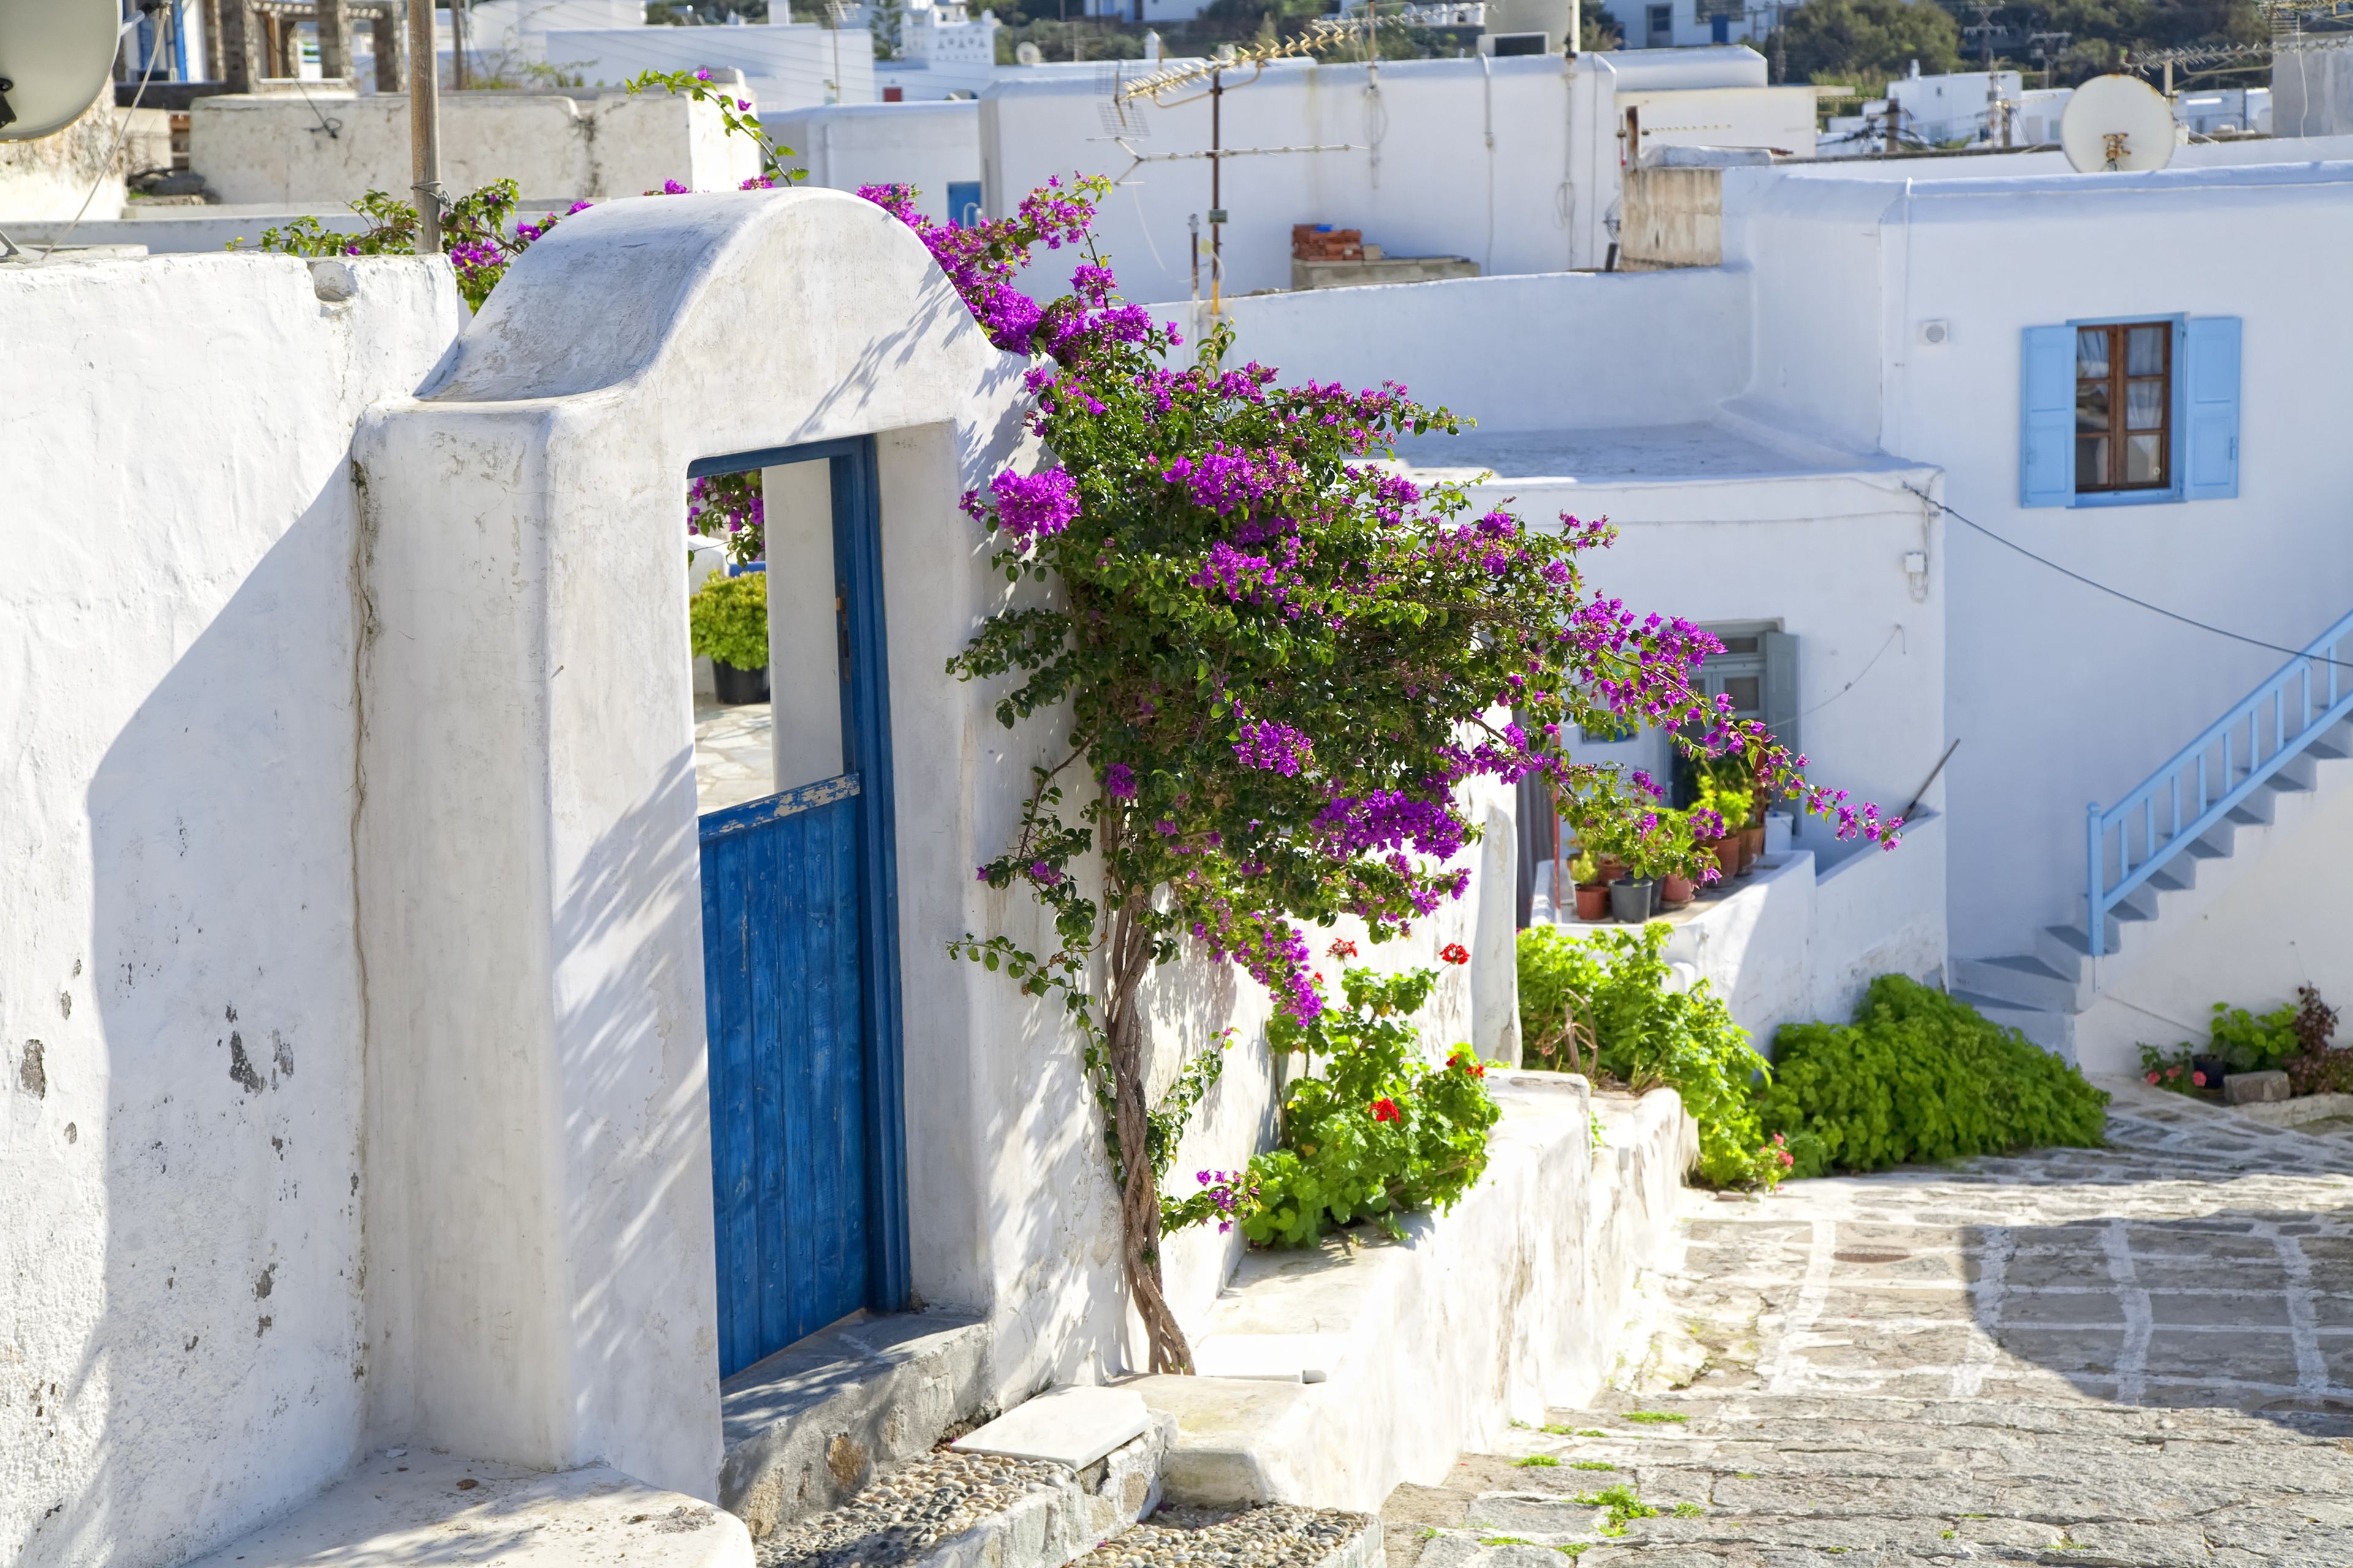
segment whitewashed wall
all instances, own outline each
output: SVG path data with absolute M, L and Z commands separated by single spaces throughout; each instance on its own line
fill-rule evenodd
M 1232 362 L 1254 359 L 1291 374 L 1368 387 L 1398 380 L 1419 400 L 1475 418 L 1482 431 L 1510 432 L 1677 424 L 1704 420 L 1746 385 L 1749 375 L 1748 289 L 1744 279 L 1714 268 L 1646 273 L 1542 274 L 1288 293 L 1229 300 L 1224 308 L 1238 334 Z M 1157 317 L 1186 321 L 1187 300 L 1154 306 Z
M 419 385 L 458 332 L 463 314 L 446 265 L 399 258 L 353 262 L 356 296 L 323 301 L 298 259 L 210 256 L 0 268 L 14 405 L 0 427 L 0 471 L 9 475 L 0 550 L 0 749 L 16 760 L 0 831 L 0 1561 L 28 1565 L 174 1563 L 306 1496 L 357 1457 L 377 1369 L 363 1323 L 363 972 L 353 938 L 352 836 L 359 786 L 353 679 L 357 529 L 347 449 L 361 408 Z
M 1811 436 L 1940 467 L 1948 503 L 1987 529 L 2123 593 L 2265 640 L 2296 647 L 2353 607 L 2353 568 L 2338 545 L 2343 497 L 2353 485 L 2353 450 L 2335 436 L 2337 369 L 2353 353 L 2353 322 L 2265 284 L 2241 261 L 2247 254 L 2326 255 L 2353 240 L 2353 163 L 2273 163 L 2119 174 L 1953 179 L 1913 185 L 1736 169 L 1725 173 L 1727 260 L 1755 279 L 1757 384 L 1739 407 Z M 2281 662 L 2281 656 L 2192 628 L 2075 582 L 1957 523 L 1947 528 L 1943 588 L 1951 605 L 1945 727 L 1960 743 L 1948 770 L 1954 954 L 1968 958 L 2024 951 L 2036 926 L 2073 919 L 2082 890 L 2085 803 L 2116 800 Z M 2027 325 L 2179 312 L 2242 319 L 2240 497 L 2228 500 L 2086 509 L 2022 509 L 2018 505 L 2020 332 Z M 1949 323 L 1948 342 L 1930 348 L 1918 331 L 1931 319 Z M 2230 232 L 2224 250 L 2181 242 L 2198 232 Z
M 762 127 L 776 141 L 796 150 L 796 163 L 807 169 L 809 184 L 853 193 L 865 184 L 901 184 L 916 187 L 919 209 L 935 221 L 949 221 L 947 187 L 951 182 L 979 182 L 978 106 L 974 100 L 881 104 L 847 104 L 762 115 Z
M 1284 62 L 1223 95 L 1219 144 L 1227 150 L 1331 147 L 1347 150 L 1237 156 L 1223 161 L 1225 294 L 1289 288 L 1292 225 L 1312 222 L 1356 228 L 1392 256 L 1461 256 L 1479 264 L 1482 274 L 1546 272 L 1601 265 L 1608 237 L 1601 221 L 1618 195 L 1617 94 L 1669 90 L 1677 110 L 1644 144 L 1710 144 L 1725 140 L 1715 124 L 1766 89 L 1762 58 L 1747 49 L 1682 50 L 1683 59 L 1651 62 L 1627 54 L 1487 58 L 1361 64 Z M 1002 216 L 1047 178 L 1089 173 L 1125 177 L 1097 227 L 1129 298 L 1184 299 L 1192 279 L 1187 219 L 1211 208 L 1208 162 L 1171 156 L 1209 148 L 1210 106 L 1205 96 L 1166 110 L 1146 104 L 1107 119 L 1114 74 L 1108 67 L 1092 80 L 1075 73 L 1008 76 L 980 97 L 981 175 L 991 214 Z M 1132 169 L 1114 135 L 1156 160 Z M 1708 89 L 1739 89 L 1721 103 Z M 1811 97 L 1799 89 L 1807 128 Z
M 756 102 L 779 110 L 834 102 L 864 103 L 876 101 L 872 37 L 868 28 L 855 26 L 836 29 L 814 24 L 775 22 L 765 25 L 722 27 L 633 26 L 551 29 L 543 35 L 546 61 L 593 84 L 617 85 L 648 69 L 738 69 L 748 79 Z
M 760 169 L 757 150 L 748 139 L 726 133 L 714 106 L 655 91 L 649 95 L 446 94 L 440 104 L 444 185 L 459 196 L 501 178 L 514 178 L 526 200 L 637 195 L 673 179 L 697 189 L 731 189 Z M 408 197 L 412 174 L 407 98 L 406 94 L 322 97 L 316 105 L 299 96 L 274 93 L 197 98 L 190 113 L 190 164 L 224 202 L 342 205 L 372 189 Z M 322 112 L 339 122 L 336 137 L 317 133 Z

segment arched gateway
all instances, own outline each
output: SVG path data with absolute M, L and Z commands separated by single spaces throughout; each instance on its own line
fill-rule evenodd
M 914 236 L 871 204 L 831 192 L 763 192 L 620 200 L 571 217 L 517 263 L 420 397 L 372 413 L 354 446 L 364 498 L 363 803 L 356 820 L 362 942 L 368 966 L 371 1328 L 386 1422 L 457 1450 L 557 1468 L 600 1459 L 655 1483 L 709 1496 L 720 1455 L 718 1379 L 848 1310 L 904 1306 L 912 1278 L 901 1095 L 900 949 L 938 945 L 900 890 L 968 880 L 973 812 L 965 707 L 938 672 L 982 609 L 975 538 L 956 497 L 1014 447 L 1020 363 L 988 344 Z M 686 622 L 685 490 L 690 475 L 758 468 L 807 506 L 769 533 L 780 794 L 697 822 Z M 958 1037 L 955 994 L 926 994 L 916 1011 L 942 1042 Z

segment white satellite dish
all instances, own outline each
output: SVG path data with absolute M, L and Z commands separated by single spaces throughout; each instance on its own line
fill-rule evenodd
M 2170 108 L 2162 95 L 2136 77 L 2107 74 L 2089 79 L 2074 89 L 2063 114 L 2060 130 L 2061 146 L 2073 168 L 2078 172 L 2158 171 L 2168 165 L 2176 143 L 2175 124 Z
M 54 134 L 79 118 L 109 86 L 121 24 L 116 0 L 0 0 L 0 142 L 30 140 Z

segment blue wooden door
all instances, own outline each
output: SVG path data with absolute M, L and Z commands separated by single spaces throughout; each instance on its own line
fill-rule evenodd
M 701 460 L 690 471 L 698 476 L 822 458 L 829 463 L 833 514 L 833 562 L 775 562 L 779 571 L 832 570 L 837 589 L 843 773 L 702 817 L 700 838 L 722 1376 L 730 1375 L 855 1310 L 899 1310 L 909 1297 L 903 1166 L 895 881 L 879 527 L 871 438 Z M 771 680 L 825 679 L 828 672 L 771 669 Z

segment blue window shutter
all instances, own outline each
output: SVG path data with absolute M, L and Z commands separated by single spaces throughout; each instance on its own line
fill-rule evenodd
M 950 182 L 946 184 L 947 213 L 950 226 L 959 228 L 976 226 L 985 219 L 982 211 L 982 189 L 980 182 Z
M 2071 505 L 2074 498 L 2074 329 L 2062 325 L 2024 328 L 2021 356 L 2021 427 L 2020 462 L 2020 505 L 2030 508 Z
M 2184 497 L 2189 500 L 2233 499 L 2238 495 L 2242 321 L 2232 317 L 2190 318 L 2186 330 L 2186 407 L 2183 411 L 2185 476 Z

